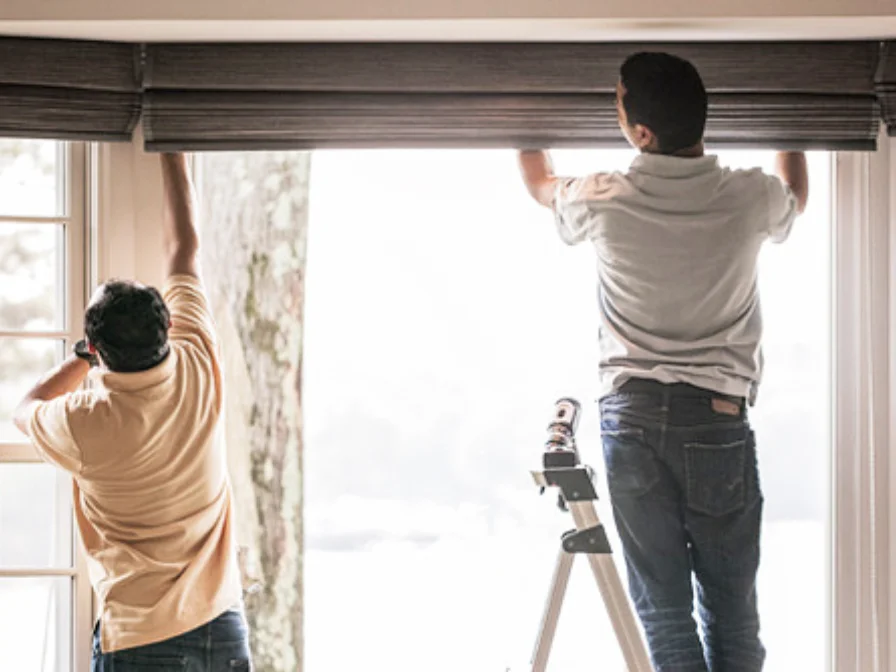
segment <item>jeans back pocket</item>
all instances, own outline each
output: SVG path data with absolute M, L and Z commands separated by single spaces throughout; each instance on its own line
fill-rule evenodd
M 745 477 L 746 439 L 722 443 L 698 442 L 684 443 L 687 506 L 693 511 L 715 517 L 720 517 L 744 508 L 746 497 Z

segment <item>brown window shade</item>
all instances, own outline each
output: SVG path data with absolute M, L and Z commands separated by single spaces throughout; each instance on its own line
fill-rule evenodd
M 881 46 L 875 41 L 850 42 L 649 44 L 458 44 L 149 44 L 146 51 L 144 126 L 149 149 L 252 149 L 340 147 L 412 147 L 611 146 L 624 144 L 616 124 L 614 89 L 620 65 L 627 55 L 644 49 L 671 51 L 695 62 L 711 94 L 707 139 L 710 145 L 787 148 L 874 149 L 880 119 L 874 81 Z
M 0 38 L 0 136 L 92 140 L 126 140 L 130 138 L 141 112 L 140 50 L 137 45 L 85 41 L 12 38 Z
M 881 107 L 882 118 L 887 126 L 889 136 L 896 137 L 896 41 L 882 42 L 880 48 L 880 55 L 875 82 L 876 91 Z
M 639 50 L 667 50 L 691 59 L 701 71 L 711 97 L 707 137 L 709 145 L 781 148 L 874 149 L 881 115 L 896 134 L 896 43 L 872 41 L 820 42 L 636 44 L 632 43 L 465 43 L 135 44 L 0 37 L 0 135 L 126 141 L 142 112 L 147 149 L 156 150 L 240 149 L 351 147 L 577 147 L 622 145 L 614 104 L 614 87 L 623 58 Z
M 611 147 L 624 145 L 617 123 L 612 94 L 404 94 L 149 92 L 146 99 L 144 130 L 149 150 L 230 150 L 411 147 Z M 712 145 L 735 147 L 774 147 L 780 149 L 873 149 L 879 123 L 876 100 L 873 96 L 822 96 L 798 93 L 785 99 L 773 94 L 712 94 L 706 141 Z

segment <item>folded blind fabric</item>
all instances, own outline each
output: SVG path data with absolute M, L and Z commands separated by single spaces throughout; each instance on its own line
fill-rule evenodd
M 0 37 L 0 135 L 88 140 L 128 140 L 141 112 L 147 146 L 151 150 L 252 149 L 347 147 L 576 147 L 621 145 L 615 118 L 614 87 L 623 58 L 639 50 L 667 50 L 690 59 L 699 67 L 711 96 L 707 138 L 711 145 L 809 149 L 874 149 L 880 116 L 896 134 L 896 42 L 861 41 L 845 42 L 618 44 L 596 43 L 446 43 L 138 44 Z
M 896 137 L 896 41 L 883 42 L 880 47 L 880 55 L 876 78 L 876 91 L 881 107 L 882 118 L 887 126 L 889 136 Z
M 353 147 L 613 146 L 624 143 L 616 126 L 614 90 L 620 64 L 631 52 L 663 49 L 692 60 L 700 70 L 711 96 L 707 140 L 712 145 L 786 148 L 874 149 L 879 123 L 879 84 L 875 82 L 882 47 L 877 41 L 846 42 L 627 44 L 488 43 L 390 44 L 147 44 L 144 77 L 144 132 L 149 150 Z
M 0 136 L 68 139 L 79 140 L 129 140 L 139 118 L 141 107 L 140 49 L 138 45 L 84 41 L 13 38 L 0 38 Z

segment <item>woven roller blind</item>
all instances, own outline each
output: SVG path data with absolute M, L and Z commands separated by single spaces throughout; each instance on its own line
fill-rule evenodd
M 707 140 L 712 145 L 811 149 L 874 149 L 880 115 L 878 99 L 881 44 L 873 42 L 630 44 L 455 44 L 148 44 L 144 75 L 144 132 L 149 150 L 352 147 L 529 146 L 561 147 L 612 146 L 624 143 L 615 122 L 614 89 L 620 65 L 627 55 L 643 49 L 666 50 L 692 60 L 700 70 L 711 98 Z
M 0 136 L 68 139 L 77 140 L 128 140 L 139 118 L 141 107 L 139 60 L 140 50 L 137 45 L 83 41 L 15 38 L 0 38 Z
M 889 136 L 896 137 L 896 41 L 881 43 L 879 63 L 875 80 L 876 84 L 876 90 L 881 106 L 882 117 L 887 126 Z

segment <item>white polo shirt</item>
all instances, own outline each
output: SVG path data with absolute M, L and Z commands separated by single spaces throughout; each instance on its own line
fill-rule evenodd
M 762 375 L 762 317 L 757 282 L 758 255 L 764 240 L 785 241 L 798 214 L 796 197 L 780 179 L 755 170 L 733 170 L 721 167 L 716 156 L 685 158 L 641 153 L 626 173 L 598 173 L 583 178 L 562 180 L 555 193 L 554 210 L 561 239 L 571 245 L 590 240 L 598 256 L 598 287 L 601 396 L 609 394 L 633 376 L 667 383 L 682 382 L 725 394 L 746 397 L 753 404 Z

